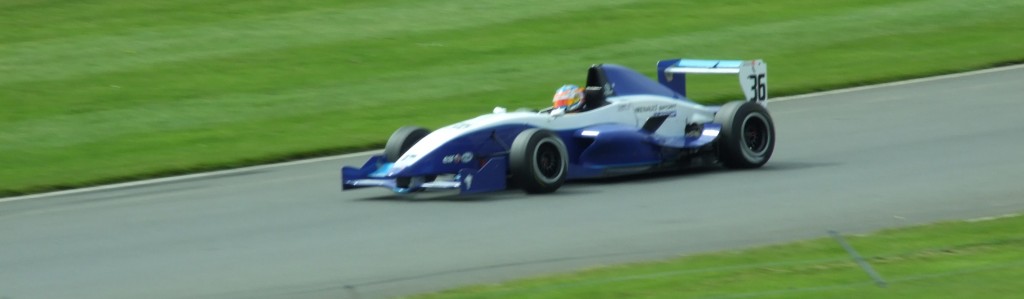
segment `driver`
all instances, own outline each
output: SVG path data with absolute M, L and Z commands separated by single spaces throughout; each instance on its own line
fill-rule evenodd
M 565 113 L 572 113 L 580 111 L 584 103 L 584 96 L 583 89 L 578 86 L 570 84 L 566 84 L 558 89 L 553 97 L 553 103 L 552 112 L 559 110 L 561 110 Z

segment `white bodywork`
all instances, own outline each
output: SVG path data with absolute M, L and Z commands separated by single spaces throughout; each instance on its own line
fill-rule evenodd
M 496 113 L 487 114 L 438 129 L 419 141 L 394 163 L 396 168 L 404 168 L 414 163 L 448 141 L 469 133 L 492 127 L 523 124 L 555 131 L 573 130 L 601 124 L 620 124 L 639 128 L 651 117 L 657 115 L 668 115 L 664 122 L 654 133 L 666 137 L 679 137 L 685 134 L 685 128 L 688 123 L 707 123 L 713 120 L 715 110 L 693 103 L 664 97 L 647 95 L 634 95 L 630 96 L 611 97 L 607 99 L 608 104 L 597 109 L 585 112 L 564 114 L 552 113 L 520 112 L 502 113 L 503 109 L 495 109 Z

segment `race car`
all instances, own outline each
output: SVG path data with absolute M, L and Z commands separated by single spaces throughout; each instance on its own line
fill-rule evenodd
M 389 137 L 382 155 L 374 155 L 360 167 L 343 167 L 341 171 L 342 190 L 369 187 L 386 187 L 399 194 L 434 189 L 456 189 L 463 194 L 503 190 L 513 185 L 530 194 L 555 192 L 567 180 L 624 175 L 691 166 L 702 163 L 715 163 L 730 168 L 755 168 L 764 165 L 772 155 L 775 144 L 774 123 L 767 109 L 767 65 L 761 60 L 668 59 L 657 62 L 657 82 L 622 65 L 598 64 L 589 68 L 583 93 L 583 107 L 579 113 L 566 113 L 562 110 L 544 109 L 539 111 L 519 110 L 512 112 L 498 106 L 490 113 L 444 127 L 432 132 L 417 126 L 400 127 Z M 701 105 L 687 98 L 686 74 L 737 74 L 746 99 L 717 106 Z

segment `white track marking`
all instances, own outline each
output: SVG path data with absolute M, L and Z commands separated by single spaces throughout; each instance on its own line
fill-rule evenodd
M 1013 213 L 1011 214 L 1007 214 L 995 216 L 983 217 L 975 218 L 964 220 L 966 222 L 977 222 L 988 221 L 1006 218 L 1011 218 L 1020 216 L 1019 214 Z
M 819 92 L 782 97 L 768 100 L 768 102 L 777 102 L 801 99 L 813 97 L 823 96 L 860 91 L 881 88 L 941 80 L 950 79 L 983 74 L 1024 68 L 1024 64 L 1018 64 L 1007 66 L 957 73 L 898 81 L 862 86 L 846 88 Z
M 258 170 L 328 161 L 354 157 L 365 156 L 380 152 L 381 150 L 369 151 L 317 158 L 254 166 L 216 171 L 137 181 L 90 187 L 5 198 L 0 198 L 0 203 L 20 200 L 67 195 L 154 184 L 172 182 L 183 180 L 216 176 Z M 1008 66 L 958 73 L 899 81 L 841 89 L 768 99 L 768 102 L 777 102 L 825 96 L 881 88 L 956 78 L 989 73 L 1019 69 L 1024 68 L 1024 64 L 1017 64 Z
M 183 180 L 233 174 L 250 171 L 305 164 L 363 156 L 367 156 L 381 152 L 381 149 L 361 152 L 332 156 L 268 164 L 223 170 L 192 174 L 136 181 L 82 188 L 13 197 L 4 198 L 0 198 L 0 203 L 19 200 L 75 194 L 138 186 L 161 183 L 173 182 Z

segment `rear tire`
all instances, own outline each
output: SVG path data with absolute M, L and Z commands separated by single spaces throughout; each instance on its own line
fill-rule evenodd
M 541 129 L 529 129 L 520 133 L 514 140 L 511 146 L 509 157 L 509 166 L 513 183 L 528 193 L 532 194 L 549 193 L 556 191 L 565 181 L 568 170 L 568 156 L 565 144 L 557 135 L 550 131 Z
M 391 136 L 386 144 L 384 152 L 384 157 L 386 162 L 395 162 L 406 152 L 421 139 L 428 135 L 430 131 L 424 128 L 415 126 L 405 126 L 396 130 Z M 411 182 L 411 178 L 407 177 L 400 177 L 396 179 L 396 186 L 400 188 L 408 188 Z M 433 177 L 429 177 L 427 181 L 433 181 Z
M 724 104 L 715 116 L 715 122 L 722 125 L 718 143 L 719 151 L 719 160 L 728 168 L 755 168 L 760 167 L 768 161 L 773 153 L 775 142 L 775 133 L 773 120 L 767 110 L 761 105 L 753 102 L 741 101 L 735 101 Z

